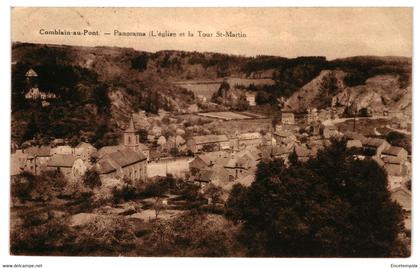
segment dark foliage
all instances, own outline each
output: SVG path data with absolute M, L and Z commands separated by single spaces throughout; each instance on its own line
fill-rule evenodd
M 406 256 L 408 251 L 398 251 L 394 250 L 404 248 L 398 238 L 403 229 L 401 208 L 391 201 L 387 186 L 386 172 L 374 162 L 355 160 L 347 156 L 344 142 L 334 142 L 332 146 L 319 153 L 317 157 L 305 164 L 293 165 L 287 168 L 281 160 L 260 163 L 256 175 L 256 181 L 246 190 L 236 188 L 227 203 L 228 215 L 237 221 L 243 221 L 242 240 L 248 248 L 249 256 L 338 257 L 373 257 Z

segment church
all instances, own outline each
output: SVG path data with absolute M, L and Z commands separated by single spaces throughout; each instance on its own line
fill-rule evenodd
M 96 168 L 102 179 L 113 178 L 128 180 L 134 185 L 136 185 L 147 180 L 147 163 L 148 157 L 142 152 L 145 150 L 145 146 L 139 143 L 139 137 L 136 133 L 133 120 L 131 117 L 128 128 L 124 131 L 122 145 L 104 147 L 98 150 L 97 155 L 98 161 L 96 165 Z

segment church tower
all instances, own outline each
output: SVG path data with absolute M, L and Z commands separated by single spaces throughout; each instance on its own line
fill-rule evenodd
M 139 137 L 136 133 L 132 116 L 131 115 L 128 127 L 124 132 L 123 139 L 124 146 L 131 149 L 135 151 L 138 151 L 139 147 Z

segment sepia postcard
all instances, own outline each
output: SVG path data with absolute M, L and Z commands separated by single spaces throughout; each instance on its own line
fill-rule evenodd
M 221 257 L 338 258 L 407 258 L 411 256 L 412 160 L 412 8 L 275 8 L 161 8 L 13 7 L 11 11 L 11 54 L 10 255 L 31 256 Z

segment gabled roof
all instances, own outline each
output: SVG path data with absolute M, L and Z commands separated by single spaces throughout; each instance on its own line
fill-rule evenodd
M 197 176 L 195 180 L 198 181 L 206 182 L 210 182 L 212 180 L 214 173 L 214 171 L 210 170 L 201 170 Z
M 215 162 L 215 158 L 212 156 L 207 154 L 203 154 L 198 156 L 194 159 L 199 159 L 204 162 L 207 166 L 209 166 Z
M 275 132 L 274 133 L 275 136 L 284 137 L 294 136 L 293 133 L 289 132 L 290 131 L 279 130 Z
M 77 148 L 89 149 L 90 148 L 96 149 L 94 146 L 89 143 L 84 142 L 80 142 L 76 147 Z
M 344 138 L 348 139 L 349 140 L 359 140 L 361 141 L 367 138 L 363 135 L 359 133 L 351 131 L 346 131 L 344 134 Z
M 47 157 L 51 156 L 51 148 L 48 146 L 39 146 L 41 147 L 35 146 L 34 146 L 27 148 L 25 151 L 25 153 L 27 153 L 35 157 Z
M 385 143 L 387 143 L 387 141 L 383 139 L 375 138 L 367 138 L 362 141 L 363 145 L 363 146 L 374 147 L 378 147 Z
M 124 150 L 125 148 L 125 146 L 123 145 L 114 145 L 112 146 L 105 146 L 99 149 L 95 154 L 98 158 L 103 158 L 104 156 L 117 151 L 120 150 Z
M 32 68 L 28 70 L 25 75 L 27 77 L 37 77 L 38 75 Z
M 402 162 L 398 157 L 390 156 L 384 156 L 386 157 L 382 157 L 382 161 L 386 164 L 394 164 L 398 165 L 402 164 Z
M 98 169 L 99 173 L 104 174 L 112 172 L 120 168 L 124 167 L 143 161 L 147 159 L 142 152 L 136 152 L 128 148 L 124 148 L 126 149 L 118 150 L 106 155 L 98 163 Z
M 49 167 L 64 167 L 71 168 L 73 165 L 77 158 L 74 156 L 70 154 L 55 154 L 57 155 L 53 155 L 46 165 Z
M 393 156 L 397 156 L 398 154 L 404 150 L 405 150 L 404 148 L 395 146 L 391 146 L 391 147 L 383 151 L 382 154 Z
M 206 135 L 204 136 L 196 136 L 192 137 L 192 138 L 196 144 L 217 143 L 215 142 L 225 142 L 229 141 L 229 140 L 226 135 Z
M 258 132 L 254 132 L 250 133 L 243 133 L 238 135 L 238 137 L 240 140 L 244 140 L 259 139 L 262 137 L 260 133 Z

